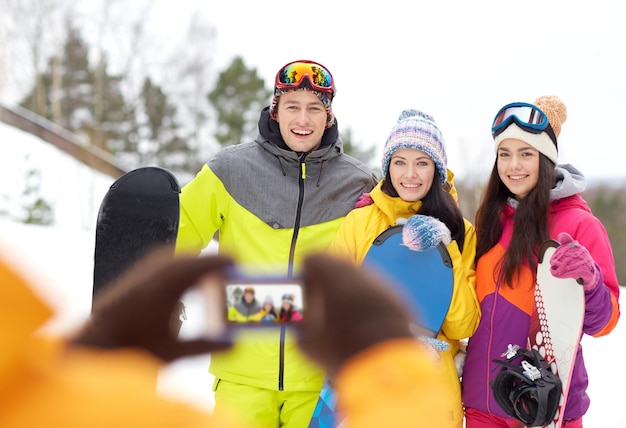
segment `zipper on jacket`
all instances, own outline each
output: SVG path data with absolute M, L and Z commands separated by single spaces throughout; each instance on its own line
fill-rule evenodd
M 280 336 L 279 367 L 278 390 L 283 392 L 284 388 L 284 359 L 285 341 L 286 327 L 281 325 Z
M 296 210 L 296 216 L 293 228 L 293 232 L 290 249 L 288 264 L 288 277 L 292 277 L 296 246 L 300 226 L 302 207 L 304 195 L 304 181 L 306 177 L 306 165 L 305 163 L 306 153 L 300 157 L 300 167 L 301 173 L 298 180 L 299 189 L 298 196 L 298 200 Z
M 300 226 L 302 206 L 304 195 L 304 181 L 306 177 L 306 162 L 305 164 L 306 152 L 300 156 L 300 172 L 298 180 L 299 190 L 295 221 L 293 227 L 293 233 L 290 248 L 287 277 L 291 278 L 293 275 L 293 271 L 296 245 Z M 286 330 L 285 326 L 281 326 L 280 338 L 279 361 L 279 369 L 278 388 L 280 392 L 284 389 L 285 342 L 285 334 Z
M 487 348 L 488 361 L 487 362 L 487 375 L 486 398 L 486 406 L 487 410 L 491 413 L 490 404 L 490 393 L 491 389 L 490 385 L 489 376 L 491 372 L 491 350 L 492 346 L 493 332 L 489 336 L 489 340 Z M 503 274 L 502 268 L 499 273 L 495 289 L 491 315 L 490 322 L 490 331 L 494 332 L 493 331 L 494 320 L 496 309 L 497 302 L 499 295 L 499 290 L 501 287 L 501 285 Z

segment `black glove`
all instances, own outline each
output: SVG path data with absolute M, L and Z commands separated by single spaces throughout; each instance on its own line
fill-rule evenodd
M 226 341 L 211 341 L 204 339 L 182 341 L 177 339 L 177 333 L 172 329 L 171 322 L 173 314 L 178 310 L 181 296 L 188 289 L 198 284 L 198 280 L 206 275 L 216 275 L 215 287 L 223 287 L 223 270 L 233 264 L 232 259 L 224 256 L 182 257 L 172 258 L 170 253 L 156 251 L 139 262 L 115 284 L 102 292 L 94 302 L 91 317 L 72 342 L 74 344 L 109 349 L 129 347 L 139 347 L 167 362 L 183 357 L 201 354 L 226 349 L 232 345 Z
M 309 255 L 304 262 L 304 278 L 307 309 L 304 322 L 301 326 L 299 344 L 303 351 L 320 364 L 326 367 L 331 377 L 335 375 L 337 371 L 350 357 L 371 346 L 383 341 L 394 338 L 414 337 L 409 328 L 411 316 L 399 298 L 377 277 L 372 273 L 326 255 Z

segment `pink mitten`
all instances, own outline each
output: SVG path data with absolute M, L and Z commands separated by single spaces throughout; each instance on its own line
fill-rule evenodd
M 558 236 L 558 240 L 561 244 L 556 250 L 550 261 L 551 266 L 550 269 L 553 276 L 559 278 L 568 278 L 581 279 L 585 291 L 594 289 L 599 279 L 599 272 L 595 262 L 586 248 L 576 241 L 566 232 L 561 232 Z
M 355 208 L 358 208 L 366 206 L 373 204 L 373 201 L 369 193 L 363 193 L 358 199 L 356 203 L 355 204 Z

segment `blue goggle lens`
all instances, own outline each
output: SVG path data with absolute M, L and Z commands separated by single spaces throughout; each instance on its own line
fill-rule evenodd
M 494 136 L 498 134 L 507 127 L 510 123 L 514 121 L 523 128 L 530 132 L 537 133 L 543 132 L 547 128 L 549 123 L 546 115 L 540 109 L 533 105 L 524 103 L 514 103 L 503 107 L 497 114 L 494 119 L 492 126 L 492 133 Z

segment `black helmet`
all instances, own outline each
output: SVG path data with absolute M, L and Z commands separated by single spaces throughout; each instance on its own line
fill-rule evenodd
M 495 399 L 501 408 L 509 415 L 521 421 L 528 427 L 539 427 L 549 424 L 554 418 L 558 409 L 562 388 L 562 384 L 560 378 L 552 372 L 550 366 L 537 350 L 529 350 L 509 345 L 509 349 L 506 354 L 506 360 L 494 360 L 492 361 L 503 366 L 496 378 L 491 384 Z

